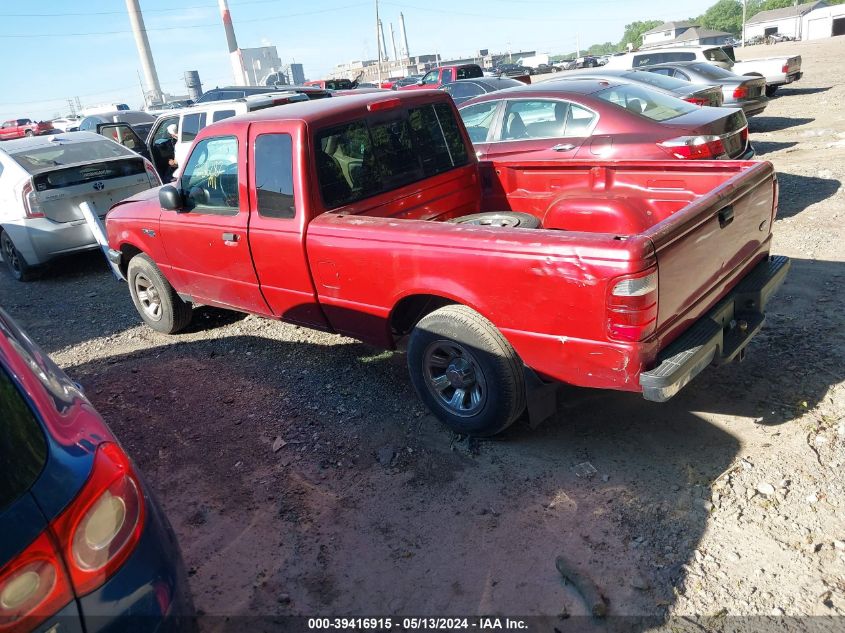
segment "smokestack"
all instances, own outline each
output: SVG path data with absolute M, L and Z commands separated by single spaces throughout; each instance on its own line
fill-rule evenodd
M 235 85 L 243 86 L 248 85 L 248 81 L 241 52 L 237 44 L 230 14 L 226 0 L 219 0 L 219 6 L 226 36 Z
M 394 60 L 399 60 L 400 58 L 397 52 L 396 43 L 392 21 L 389 26 L 392 44 L 392 47 Z
M 383 24 L 380 19 L 378 23 L 379 27 L 379 32 L 381 40 L 381 50 L 383 51 L 383 55 L 384 59 L 388 59 L 388 55 L 385 38 L 384 33 Z
M 184 76 L 185 83 L 189 93 L 190 98 L 194 101 L 197 101 L 203 93 L 202 87 L 198 71 L 185 71 Z
M 140 58 L 147 91 L 154 102 L 160 103 L 162 99 L 162 94 L 144 23 L 139 4 L 139 0 L 125 0 L 132 30 Z
M 410 56 L 406 30 L 404 18 L 403 13 L 400 12 L 400 16 L 399 20 L 402 39 L 404 56 L 408 59 Z

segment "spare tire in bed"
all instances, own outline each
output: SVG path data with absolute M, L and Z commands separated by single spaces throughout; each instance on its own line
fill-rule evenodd
M 527 213 L 504 211 L 496 211 L 494 212 L 487 212 L 468 215 L 448 220 L 449 223 L 466 224 L 480 226 L 504 227 L 515 228 L 540 228 L 540 223 L 539 219 L 532 215 Z

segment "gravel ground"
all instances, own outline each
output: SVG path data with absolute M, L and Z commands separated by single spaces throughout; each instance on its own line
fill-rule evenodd
M 615 616 L 712 616 L 710 629 L 726 615 L 845 615 L 845 499 L 841 472 L 845 461 L 845 308 L 843 304 L 845 175 L 845 65 L 845 37 L 822 42 L 751 48 L 747 57 L 798 52 L 804 56 L 805 77 L 793 88 L 783 89 L 750 127 L 758 153 L 778 168 L 781 193 L 774 251 L 794 258 L 790 278 L 770 305 L 767 326 L 751 345 L 745 363 L 707 371 L 669 403 L 658 405 L 629 394 L 567 388 L 561 395 L 558 416 L 535 430 L 518 424 L 499 439 L 480 442 L 450 435 L 421 407 L 408 382 L 402 354 L 382 353 L 350 339 L 201 307 L 189 332 L 169 338 L 140 326 L 124 284 L 113 281 L 98 254 L 64 260 L 37 283 L 17 284 L 0 274 L 0 303 L 82 384 L 155 488 L 179 536 L 198 609 L 207 614 L 439 615 L 456 614 L 551 615 L 588 613 L 577 592 L 561 582 L 553 561 L 560 554 L 595 579 Z M 577 467 L 587 461 L 598 472 L 582 478 Z

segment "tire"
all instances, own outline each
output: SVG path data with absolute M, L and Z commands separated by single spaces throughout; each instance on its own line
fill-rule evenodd
M 512 347 L 492 323 L 473 310 L 463 305 L 448 305 L 423 317 L 413 330 L 408 343 L 408 362 L 411 381 L 421 400 L 439 420 L 456 433 L 478 436 L 492 436 L 506 429 L 521 415 L 526 405 L 525 384 L 521 361 Z
M 174 334 L 184 329 L 190 323 L 192 316 L 192 305 L 182 300 L 151 259 L 146 254 L 138 254 L 131 259 L 128 266 L 127 277 L 132 300 L 143 321 L 154 330 L 167 334 Z
M 35 135 L 34 134 L 32 130 L 26 130 L 25 132 L 25 136 L 27 137 L 31 137 Z
M 504 211 L 497 211 L 472 214 L 452 219 L 448 221 L 449 223 L 462 224 L 467 224 L 480 226 L 533 229 L 540 228 L 540 223 L 539 219 L 532 215 L 527 213 Z
M 773 97 L 777 91 L 778 90 L 778 86 L 769 86 L 767 85 L 765 89 L 765 93 L 767 97 Z
M 11 239 L 5 231 L 0 231 L 0 253 L 7 268 L 15 280 L 23 282 L 31 281 L 37 277 L 37 271 L 34 267 L 27 263 L 24 257 L 16 248 Z

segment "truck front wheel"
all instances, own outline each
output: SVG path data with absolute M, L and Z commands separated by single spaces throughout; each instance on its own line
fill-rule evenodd
M 492 436 L 504 430 L 516 420 L 525 408 L 525 385 L 521 362 L 515 351 L 492 323 L 470 308 L 460 305 L 448 305 L 429 314 L 420 320 L 410 336 L 408 347 L 408 361 L 411 380 L 419 396 L 436 417 L 457 433 L 479 436 Z
M 176 333 L 183 329 L 190 323 L 192 315 L 192 305 L 182 300 L 151 259 L 146 254 L 138 254 L 130 260 L 127 271 L 127 279 L 133 303 L 144 322 L 156 331 L 168 334 Z

